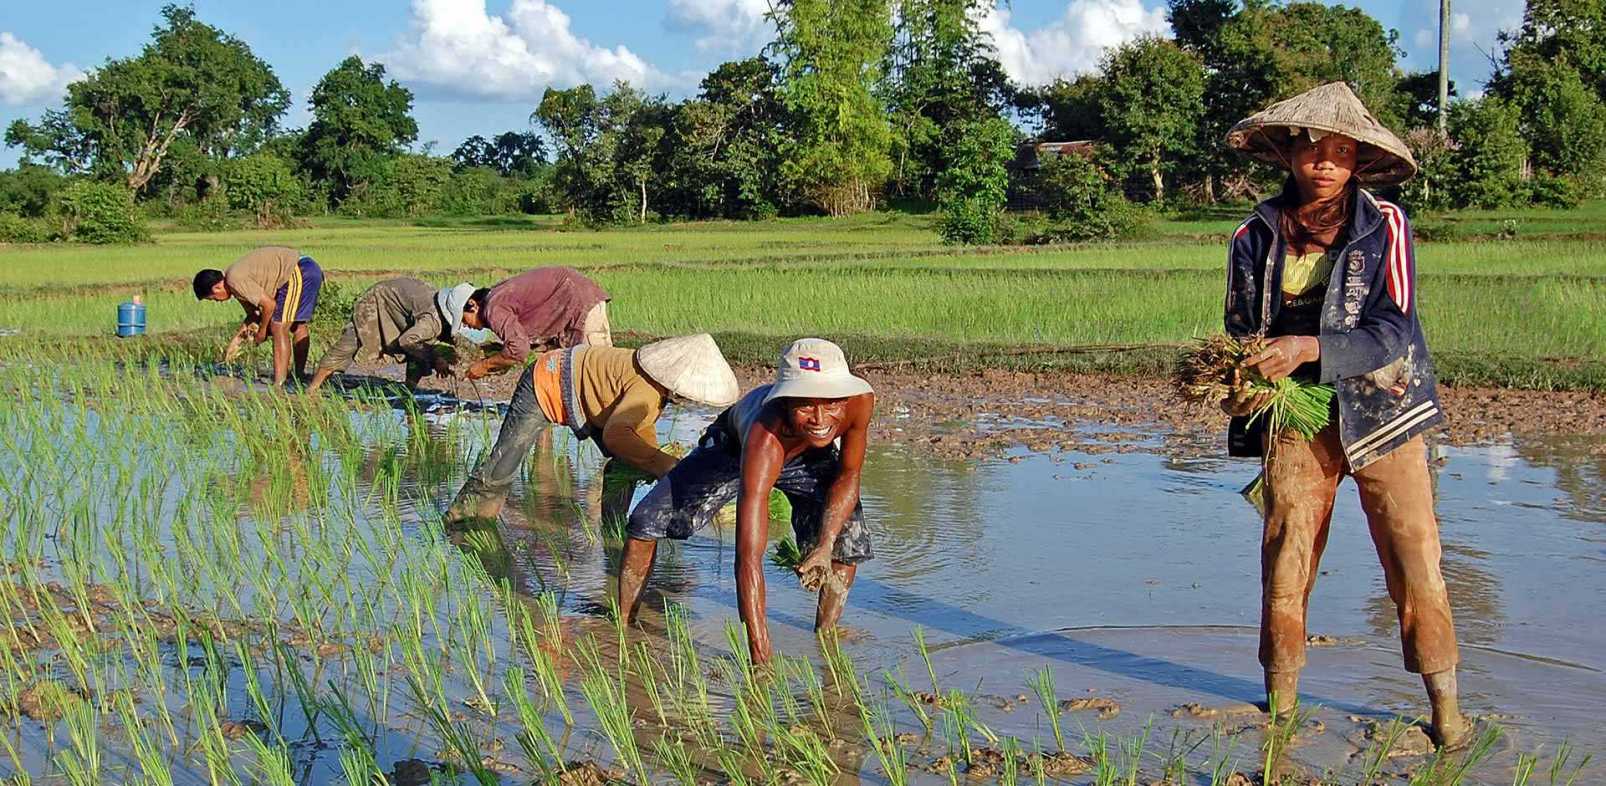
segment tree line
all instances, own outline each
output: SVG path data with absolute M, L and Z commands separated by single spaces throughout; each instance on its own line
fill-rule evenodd
M 1435 130 L 1437 73 L 1404 73 L 1397 34 L 1360 9 L 1298 0 L 1168 0 L 1172 38 L 1144 37 L 1106 52 L 1096 71 L 1032 88 L 1012 83 L 980 23 L 992 0 L 780 0 L 772 13 L 774 40 L 751 57 L 720 64 L 702 79 L 694 95 L 677 100 L 622 83 L 546 90 L 525 128 L 466 139 L 448 155 L 419 144 L 411 90 L 387 77 L 384 65 L 349 56 L 321 78 L 308 98 L 312 119 L 305 129 L 283 128 L 290 94 L 246 42 L 201 20 L 190 7 L 167 6 L 142 52 L 108 61 L 68 87 L 60 106 L 7 127 L 4 142 L 21 150 L 21 165 L 0 175 L 0 238 L 115 236 L 128 221 L 101 227 L 101 211 L 161 213 L 198 226 L 275 225 L 309 213 L 381 216 L 566 212 L 586 224 L 851 213 L 891 204 L 937 207 L 944 236 L 960 242 L 997 242 L 1013 235 L 1006 206 L 1024 190 L 1042 216 L 1035 235 L 1050 240 L 1119 235 L 1141 206 L 1247 200 L 1279 188 L 1278 175 L 1227 151 L 1221 141 L 1230 124 L 1275 101 L 1329 81 L 1345 80 L 1386 124 L 1403 131 L 1424 172 L 1395 196 L 1417 209 L 1570 203 L 1602 193 L 1606 165 L 1606 7 L 1569 0 L 1528 0 L 1520 28 L 1503 33 L 1486 91 L 1451 102 L 1448 135 Z M 1022 144 L 1033 139 L 1091 142 L 1075 155 L 1048 156 L 1023 170 Z

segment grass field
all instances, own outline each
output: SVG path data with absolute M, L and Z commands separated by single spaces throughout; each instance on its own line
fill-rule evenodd
M 584 269 L 610 290 L 615 329 L 642 337 L 706 330 L 719 334 L 736 359 L 762 362 L 787 338 L 815 333 L 838 339 L 861 361 L 925 360 L 938 366 L 1069 367 L 1154 372 L 1163 365 L 1169 346 L 1219 328 L 1225 241 L 1243 209 L 1219 208 L 1156 222 L 1135 242 L 1078 247 L 965 249 L 940 244 L 927 216 L 873 214 L 844 219 L 790 219 L 753 224 L 719 222 L 594 231 L 566 229 L 553 219 L 436 220 L 412 223 L 324 220 L 296 230 L 217 233 L 158 232 L 154 243 L 136 247 L 0 246 L 0 330 L 53 338 L 106 335 L 113 326 L 116 304 L 135 292 L 145 295 L 152 332 L 213 330 L 239 318 L 236 307 L 194 302 L 187 280 L 201 266 L 221 267 L 248 249 L 273 242 L 292 245 L 317 258 L 334 279 L 357 289 L 385 274 L 409 273 L 440 284 L 464 280 L 488 284 L 523 268 L 560 263 Z M 1420 311 L 1444 376 L 1452 381 L 1535 387 L 1606 387 L 1606 202 L 1570 211 L 1470 212 L 1418 219 Z M 1115 354 L 1061 351 L 1092 345 L 1147 346 Z

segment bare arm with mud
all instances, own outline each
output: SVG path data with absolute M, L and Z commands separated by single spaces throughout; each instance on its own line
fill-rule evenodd
M 736 564 L 735 574 L 740 617 L 746 627 L 751 658 L 755 664 L 767 662 L 772 657 L 766 618 L 766 591 L 763 573 L 764 553 L 768 538 L 769 497 L 786 459 L 784 446 L 770 425 L 761 421 L 754 424 L 747 435 L 742 457 L 741 478 L 737 501 Z

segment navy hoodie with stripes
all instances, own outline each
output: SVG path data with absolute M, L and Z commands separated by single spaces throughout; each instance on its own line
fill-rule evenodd
M 1329 279 L 1321 313 L 1318 381 L 1335 385 L 1338 432 L 1350 469 L 1358 470 L 1443 421 L 1433 368 L 1415 308 L 1414 245 L 1404 210 L 1357 188 L 1350 226 L 1340 236 L 1345 242 Z M 1235 231 L 1230 245 L 1224 323 L 1228 334 L 1243 337 L 1257 334 L 1275 337 L 1286 249 L 1279 230 L 1280 198 L 1260 203 L 1251 216 Z M 1251 425 L 1246 417 L 1235 417 L 1229 427 L 1229 454 L 1236 456 L 1262 455 L 1264 418 Z

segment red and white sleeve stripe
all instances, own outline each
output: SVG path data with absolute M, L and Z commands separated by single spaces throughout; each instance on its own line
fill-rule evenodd
M 1387 223 L 1388 240 L 1386 249 L 1387 285 L 1389 293 L 1403 313 L 1409 314 L 1413 303 L 1414 251 L 1409 235 L 1407 220 L 1402 210 L 1393 204 L 1380 202 L 1379 206 Z

